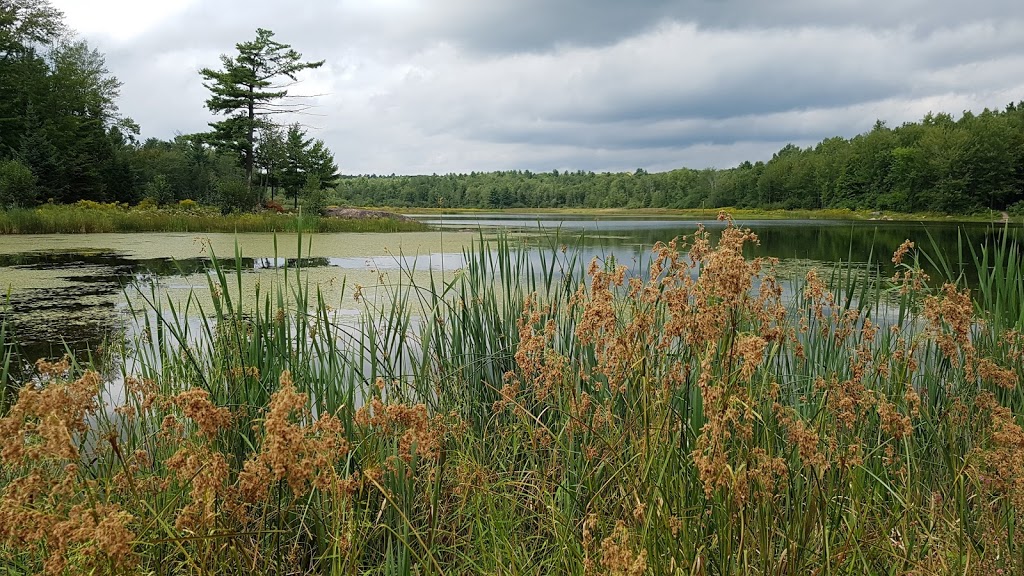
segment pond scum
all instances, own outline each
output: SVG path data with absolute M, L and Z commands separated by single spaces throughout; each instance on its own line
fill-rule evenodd
M 906 242 L 892 256 L 899 273 L 883 286 L 850 267 L 808 273 L 786 299 L 770 260 L 745 260 L 741 249 L 757 237 L 730 224 L 714 246 L 706 232 L 656 247 L 644 275 L 631 275 L 610 260 L 583 269 L 571 250 L 554 248 L 534 264 L 506 241 L 480 248 L 457 275 L 416 286 L 410 274 L 381 286 L 394 306 L 368 307 L 357 326 L 339 324 L 298 270 L 289 270 L 245 308 L 232 296 L 233 272 L 218 264 L 211 280 L 214 310 L 201 310 L 197 299 L 177 308 L 154 297 L 141 315 L 145 327 L 129 352 L 139 363 L 122 387 L 71 361 L 39 361 L 33 381 L 5 399 L 0 427 L 0 563 L 7 574 L 603 574 L 1012 574 L 1024 571 L 1024 437 L 1020 385 L 1022 353 L 1019 252 L 1009 243 L 971 252 L 985 271 L 975 293 L 956 283 L 927 282 L 918 264 L 923 252 Z

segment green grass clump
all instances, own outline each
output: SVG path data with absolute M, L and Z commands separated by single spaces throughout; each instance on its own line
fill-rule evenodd
M 1001 323 L 979 321 L 977 295 L 954 282 L 930 289 L 918 264 L 921 253 L 908 243 L 895 252 L 899 276 L 884 284 L 852 266 L 807 274 L 786 298 L 769 261 L 742 257 L 753 234 L 729 225 L 715 246 L 703 230 L 682 242 L 657 246 L 642 270 L 627 271 L 611 260 L 583 263 L 569 247 L 541 250 L 538 261 L 508 240 L 481 243 L 458 272 L 419 283 L 407 268 L 377 286 L 355 287 L 367 308 L 358 320 L 339 319 L 299 268 L 285 269 L 251 301 L 241 302 L 241 262 L 216 261 L 210 281 L 213 309 L 203 309 L 198 298 L 174 306 L 150 292 L 122 387 L 80 367 L 48 362 L 0 421 L 5 443 L 0 490 L 0 564 L 13 573 L 84 571 L 139 573 L 526 574 L 1008 574 L 1024 570 L 1020 523 L 1024 516 L 1024 431 L 1021 427 L 1022 326 L 1009 313 Z M 1019 287 L 987 278 L 995 302 Z M 993 253 L 1003 269 L 1016 252 L 1002 247 Z
M 13 340 L 10 334 L 10 328 L 8 324 L 7 306 L 6 304 L 0 308 L 0 414 L 5 413 L 13 401 L 14 382 L 11 376 L 12 370 L 12 363 L 15 357 Z
M 167 208 L 131 208 L 121 205 L 81 202 L 74 205 L 47 205 L 32 209 L 12 209 L 0 212 L 0 234 L 66 234 L 89 233 L 174 232 L 319 232 L 324 233 L 347 232 L 399 232 L 424 230 L 425 226 L 417 222 L 385 218 L 359 219 L 344 219 L 270 212 L 220 214 L 217 210 L 186 205 Z

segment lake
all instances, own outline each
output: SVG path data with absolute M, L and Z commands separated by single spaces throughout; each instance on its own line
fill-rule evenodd
M 0 287 L 10 294 L 5 314 L 28 358 L 60 355 L 65 344 L 80 354 L 89 351 L 105 338 L 123 333 L 131 318 L 130 301 L 155 296 L 181 302 L 193 291 L 201 297 L 206 292 L 212 254 L 234 263 L 236 246 L 242 255 L 242 295 L 254 293 L 258 284 L 272 282 L 281 268 L 293 265 L 300 256 L 306 280 L 320 286 L 327 301 L 336 309 L 354 314 L 363 307 L 353 299 L 354 286 L 379 287 L 412 270 L 422 280 L 430 273 L 449 275 L 463 265 L 462 252 L 482 237 L 504 232 L 523 238 L 527 245 L 566 244 L 579 246 L 584 260 L 613 255 L 618 263 L 632 265 L 645 261 L 654 243 L 693 233 L 699 221 L 714 232 L 725 226 L 721 221 L 649 217 L 517 214 L 506 213 L 415 215 L 437 229 L 431 232 L 375 234 L 365 233 L 326 234 L 303 237 L 301 251 L 296 235 L 170 233 L 0 236 Z M 774 220 L 738 220 L 736 224 L 754 229 L 761 242 L 750 255 L 775 257 L 800 268 L 846 261 L 876 261 L 880 274 L 890 274 L 892 251 L 906 238 L 928 247 L 933 242 L 954 261 L 961 232 L 977 244 L 995 231 L 987 224 L 917 223 L 878 221 Z M 363 296 L 380 296 L 370 289 Z

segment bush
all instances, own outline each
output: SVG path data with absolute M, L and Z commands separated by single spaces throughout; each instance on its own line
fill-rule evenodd
M 15 159 L 0 162 L 0 207 L 15 206 L 28 206 L 36 203 L 36 178 L 28 166 Z
M 174 202 L 174 193 L 172 188 L 166 177 L 162 174 L 158 174 L 145 186 L 145 196 L 153 200 L 157 206 L 167 205 Z
M 1007 212 L 1012 216 L 1024 216 L 1024 200 L 1015 203 L 1011 205 L 1007 208 Z
M 258 192 L 250 188 L 247 182 L 242 179 L 227 179 L 218 183 L 217 187 L 218 203 L 221 209 L 222 213 L 237 212 L 251 212 L 258 205 Z
M 322 188 L 320 178 L 314 175 L 308 175 L 303 191 L 304 201 L 304 206 L 306 213 L 320 215 L 326 207 L 326 194 Z
M 140 201 L 136 208 L 140 210 L 154 210 L 158 208 L 157 201 L 151 197 L 147 197 Z
M 128 209 L 129 205 L 116 202 L 106 203 L 98 202 L 91 200 L 79 200 L 73 205 L 74 207 L 89 210 L 101 210 L 105 211 L 124 210 Z M 53 208 L 53 205 L 48 205 L 47 208 Z

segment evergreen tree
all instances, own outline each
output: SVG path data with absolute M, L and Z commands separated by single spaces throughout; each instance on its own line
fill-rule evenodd
M 239 155 L 247 183 L 251 187 L 256 158 L 256 134 L 266 116 L 281 113 L 293 113 L 304 109 L 303 105 L 289 102 L 287 86 L 297 81 L 297 74 L 301 71 L 320 67 L 325 61 L 303 62 L 302 56 L 288 45 L 273 40 L 274 32 L 262 28 L 256 30 L 256 40 L 235 44 L 239 54 L 233 58 L 226 55 L 221 56 L 222 70 L 204 68 L 200 72 L 211 95 L 205 104 L 211 112 L 227 115 L 226 119 L 209 124 L 214 129 L 210 139 L 217 145 L 231 150 Z M 282 83 L 286 79 L 291 82 Z
M 271 199 L 275 199 L 277 189 L 280 183 L 280 174 L 287 162 L 285 136 L 281 127 L 270 122 L 266 122 L 260 130 L 255 159 L 256 167 L 260 174 L 260 183 L 264 191 L 269 187 Z
M 338 167 L 335 162 L 333 154 L 322 140 L 316 138 L 305 153 L 305 170 L 307 174 L 316 176 L 320 189 L 324 190 L 335 187 L 339 178 Z
M 305 132 L 297 122 L 289 127 L 285 143 L 285 154 L 286 160 L 282 176 L 282 183 L 286 195 L 294 199 L 294 206 L 297 210 L 300 192 L 306 180 L 307 170 L 307 152 L 313 140 L 306 138 Z

